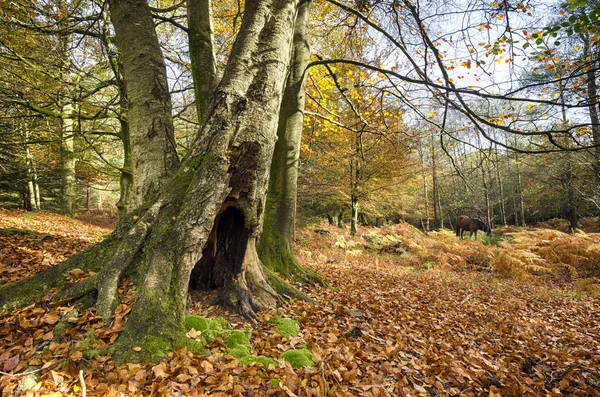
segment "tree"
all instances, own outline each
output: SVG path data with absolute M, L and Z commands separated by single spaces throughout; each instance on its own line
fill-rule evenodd
M 63 272 L 75 267 L 98 270 L 97 274 L 65 291 L 63 297 L 78 298 L 97 292 L 97 313 L 108 321 L 118 303 L 117 286 L 120 275 L 127 270 L 135 274 L 136 300 L 125 329 L 115 343 L 114 359 L 121 361 L 155 360 L 174 347 L 186 344 L 183 320 L 188 287 L 193 268 L 198 267 L 193 284 L 218 288 L 224 302 L 251 318 L 256 311 L 277 305 L 278 297 L 267 281 L 256 252 L 256 241 L 260 233 L 271 158 L 276 138 L 277 117 L 289 65 L 297 2 L 282 0 L 254 0 L 246 2 L 246 11 L 224 75 L 217 89 L 211 112 L 186 156 L 160 194 L 156 193 L 134 212 L 121 220 L 115 232 L 103 242 L 59 265 L 27 280 L 2 287 L 0 298 L 3 311 L 33 299 L 52 286 L 61 287 Z M 125 56 L 129 46 L 139 45 L 138 37 L 150 35 L 148 28 L 142 31 L 125 26 L 125 15 L 145 15 L 145 0 L 112 2 L 112 18 L 117 30 L 124 59 L 124 79 L 135 86 L 147 78 L 136 63 L 149 63 L 146 57 Z M 153 120 L 156 116 L 139 106 L 140 115 Z M 128 101 L 135 101 L 140 92 L 133 89 Z M 161 58 L 154 48 L 151 55 Z M 130 107 L 130 123 L 134 124 Z M 152 40 L 145 36 L 145 45 Z

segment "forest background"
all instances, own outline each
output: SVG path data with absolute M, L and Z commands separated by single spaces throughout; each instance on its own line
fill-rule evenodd
M 329 222 L 376 225 L 402 219 L 424 229 L 450 227 L 458 214 L 481 217 L 491 225 L 523 225 L 558 218 L 567 219 L 575 229 L 578 217 L 598 215 L 597 149 L 580 150 L 596 143 L 597 105 L 594 99 L 598 50 L 593 4 L 586 2 L 539 4 L 515 3 L 509 26 L 507 11 L 495 3 L 458 4 L 454 14 L 440 4 L 421 12 L 442 60 L 442 70 L 432 72 L 432 82 L 441 86 L 456 83 L 486 95 L 467 98 L 471 114 L 446 104 L 440 90 L 409 81 L 394 81 L 394 74 L 411 70 L 410 62 L 397 54 L 398 48 L 384 36 L 395 33 L 394 18 L 386 18 L 383 4 L 355 4 L 351 12 L 333 2 L 314 3 L 310 18 L 311 66 L 307 69 L 306 108 L 299 166 L 298 211 L 301 221 L 329 218 Z M 125 183 L 131 172 L 126 135 L 127 124 L 118 61 L 106 9 L 82 2 L 7 2 L 2 5 L 0 92 L 1 120 L 0 206 L 7 208 L 44 209 L 73 215 L 80 208 L 113 211 L 125 201 L 118 182 Z M 163 1 L 153 4 L 156 29 L 167 66 L 168 85 L 172 98 L 177 152 L 185 154 L 199 125 L 188 47 L 185 3 Z M 239 3 L 223 1 L 214 3 L 216 73 L 221 75 L 243 11 Z M 437 63 L 415 42 L 414 58 L 421 62 Z M 407 23 L 407 37 L 418 36 L 417 28 Z M 534 101 L 503 100 L 517 95 Z M 540 131 L 555 131 L 554 136 Z

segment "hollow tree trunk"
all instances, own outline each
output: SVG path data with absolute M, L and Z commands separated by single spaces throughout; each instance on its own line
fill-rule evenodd
M 210 0 L 187 0 L 188 33 L 189 41 L 189 51 L 194 87 L 195 99 L 198 121 L 201 124 L 206 116 L 207 111 L 212 99 L 213 94 L 218 82 L 216 67 L 216 61 L 214 49 L 213 38 L 212 9 Z
M 269 186 L 265 210 L 263 230 L 259 242 L 258 250 L 260 259 L 267 268 L 288 276 L 293 276 L 302 281 L 315 281 L 315 276 L 297 263 L 293 254 L 293 242 L 295 231 L 298 169 L 305 102 L 306 68 L 310 59 L 310 49 L 308 43 L 308 21 L 310 1 L 304 1 L 299 4 L 295 25 L 292 57 L 290 61 L 290 68 L 279 114 L 276 142 L 270 172 Z
M 127 205 L 132 208 L 136 208 L 155 194 L 177 168 L 178 160 L 171 111 L 171 101 L 167 81 L 165 64 L 155 31 L 151 12 L 146 2 L 141 0 L 109 0 L 110 18 L 116 31 L 115 40 L 119 51 L 127 103 L 127 112 L 131 152 L 131 193 Z
M 246 5 L 242 26 L 234 44 L 223 78 L 216 92 L 210 115 L 175 174 L 168 180 L 162 192 L 122 219 L 109 239 L 81 254 L 78 258 L 96 257 L 102 265 L 95 275 L 63 292 L 61 297 L 76 298 L 97 292 L 97 314 L 109 320 L 117 303 L 117 286 L 120 275 L 127 269 L 135 271 L 136 299 L 124 330 L 115 342 L 113 358 L 118 361 L 155 361 L 175 347 L 185 345 L 184 312 L 190 281 L 198 281 L 217 288 L 223 301 L 248 317 L 253 317 L 256 311 L 276 306 L 280 300 L 268 283 L 256 251 L 256 242 L 261 230 L 271 160 L 276 139 L 277 119 L 290 57 L 297 3 L 289 0 L 249 0 Z M 0 299 L 10 296 L 1 306 L 10 307 L 17 298 L 23 303 L 29 280 L 0 287 Z M 55 276 L 52 281 L 39 286 L 40 290 L 60 284 Z M 210 276 L 190 280 L 192 271 L 196 274 Z M 80 259 L 81 268 L 92 267 Z M 132 11 L 123 6 L 125 14 Z M 38 279 L 45 280 L 43 271 Z

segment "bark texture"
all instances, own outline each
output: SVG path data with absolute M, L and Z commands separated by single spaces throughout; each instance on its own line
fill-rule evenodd
M 189 50 L 194 88 L 197 114 L 200 125 L 204 120 L 218 82 L 213 36 L 212 11 L 210 0 L 187 0 L 188 31 L 189 43 Z
M 178 163 L 171 111 L 171 101 L 167 83 L 165 64 L 155 31 L 150 8 L 145 0 L 109 0 L 110 17 L 116 32 L 115 40 L 120 52 L 126 94 L 130 137 L 131 153 L 132 194 L 130 198 L 131 207 L 137 207 L 154 195 L 176 169 Z

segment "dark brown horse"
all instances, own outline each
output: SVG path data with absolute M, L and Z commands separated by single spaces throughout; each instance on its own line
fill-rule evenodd
M 470 239 L 473 235 L 474 232 L 477 239 L 477 230 L 483 230 L 488 236 L 492 234 L 491 229 L 484 222 L 477 218 L 470 218 L 466 216 L 462 215 L 456 219 L 456 235 L 462 239 L 464 231 L 466 230 L 470 232 Z

